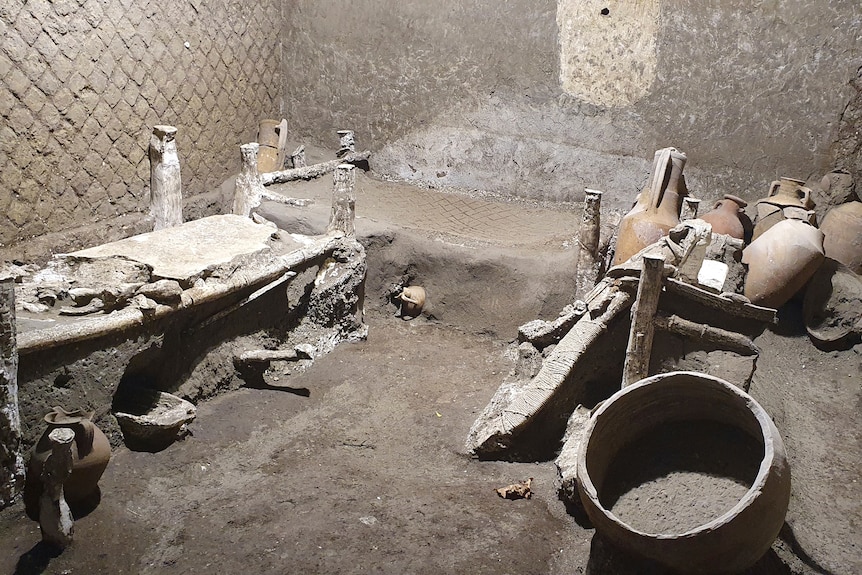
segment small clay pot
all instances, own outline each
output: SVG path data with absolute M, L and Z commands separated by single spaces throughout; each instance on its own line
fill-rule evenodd
M 402 303 L 401 308 L 401 315 L 407 317 L 415 317 L 420 314 L 424 306 L 426 299 L 426 293 L 423 287 L 417 286 L 409 286 L 404 288 L 399 296 Z
M 679 573 L 718 574 L 738 573 L 757 562 L 769 549 L 782 527 L 790 498 L 790 471 L 781 436 L 768 413 L 748 394 L 724 380 L 697 372 L 673 372 L 646 378 L 615 393 L 594 412 L 585 430 L 577 468 L 578 489 L 586 512 L 598 533 L 623 550 L 658 562 Z M 601 504 L 603 492 L 612 478 L 607 475 L 620 453 L 638 439 L 654 434 L 659 427 L 681 423 L 696 425 L 702 421 L 706 428 L 717 424 L 730 428 L 760 448 L 754 453 L 762 455 L 761 464 L 752 466 L 750 487 L 729 510 L 701 525 L 683 532 L 646 533 L 632 527 Z
M 824 260 L 823 233 L 803 220 L 788 219 L 780 221 L 754 240 L 743 252 L 742 262 L 748 266 L 744 290 L 744 295 L 753 303 L 764 306 L 778 308 L 791 299 L 808 281 Z
M 703 220 L 711 224 L 713 233 L 724 234 L 739 239 L 744 240 L 745 232 L 745 227 L 743 223 L 744 212 L 741 211 L 747 206 L 747 202 L 736 196 L 732 195 L 725 195 L 723 200 L 719 200 L 711 211 L 699 217 Z
M 826 215 L 820 227 L 824 235 L 824 245 L 825 255 L 842 263 L 855 273 L 862 275 L 862 202 L 852 201 L 833 208 Z

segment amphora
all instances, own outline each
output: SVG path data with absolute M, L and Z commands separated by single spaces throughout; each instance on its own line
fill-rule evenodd
M 620 223 L 613 265 L 622 264 L 645 247 L 657 241 L 679 223 L 679 216 L 683 197 L 688 196 L 683 171 L 687 158 L 684 153 L 674 148 L 664 148 L 655 153 L 651 180 L 649 184 L 638 196 L 636 205 L 623 218 Z
M 748 268 L 744 289 L 744 295 L 757 305 L 778 308 L 787 302 L 805 285 L 824 260 L 823 233 L 805 220 L 795 219 L 786 219 L 775 224 L 755 239 L 743 252 L 742 261 Z
M 743 221 L 748 219 L 742 210 L 747 206 L 747 202 L 736 196 L 732 195 L 725 195 L 723 199 L 718 201 L 712 210 L 699 218 L 711 224 L 713 233 L 728 235 L 735 238 L 743 240 L 745 235 L 745 227 Z
M 258 173 L 265 173 L 272 172 L 281 168 L 278 164 L 279 150 L 279 135 L 278 130 L 280 122 L 273 119 L 262 119 L 259 124 L 258 141 L 259 146 L 258 159 Z
M 42 488 L 41 474 L 45 463 L 52 450 L 48 436 L 52 430 L 63 427 L 71 429 L 75 434 L 75 440 L 72 446 L 73 465 L 71 474 L 63 485 L 65 499 L 71 505 L 89 498 L 95 494 L 99 481 L 111 457 L 111 449 L 107 437 L 91 420 L 94 413 L 81 410 L 67 411 L 61 407 L 55 407 L 43 417 L 48 426 L 33 449 L 27 470 L 24 497 L 28 515 L 32 517 L 34 512 L 38 517 L 38 503 Z
M 852 201 L 833 208 L 826 215 L 820 227 L 824 235 L 824 247 L 826 256 L 838 261 L 855 273 L 862 275 L 862 202 Z
M 812 209 L 814 205 L 811 195 L 812 190 L 804 186 L 805 182 L 792 178 L 782 177 L 771 183 L 768 196 L 756 202 L 756 211 L 752 241 L 756 240 L 761 235 L 780 221 L 787 219 L 807 219 L 813 226 L 817 220 Z

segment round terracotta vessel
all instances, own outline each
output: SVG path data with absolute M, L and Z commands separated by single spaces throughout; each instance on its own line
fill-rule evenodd
M 399 297 L 402 302 L 401 309 L 402 316 L 411 317 L 415 317 L 420 314 L 424 306 L 426 299 L 426 293 L 423 287 L 417 286 L 409 286 L 404 288 Z
M 743 209 L 747 206 L 747 202 L 736 196 L 732 195 L 725 195 L 723 200 L 718 201 L 712 210 L 699 218 L 711 224 L 713 233 L 729 235 L 738 239 L 744 239 L 745 233 L 745 228 L 743 224 L 742 217 L 744 214 Z
M 688 156 L 674 148 L 665 148 L 655 153 L 651 182 L 638 196 L 636 205 L 624 216 L 620 223 L 613 265 L 620 265 L 647 246 L 657 241 L 680 222 L 679 217 L 682 199 L 687 193 L 683 172 Z
M 724 380 L 697 372 L 672 372 L 644 379 L 614 394 L 592 416 L 585 432 L 577 468 L 578 487 L 586 512 L 598 532 L 620 548 L 640 556 L 659 562 L 677 572 L 699 574 L 724 574 L 737 573 L 754 564 L 767 552 L 783 525 L 790 497 L 790 471 L 781 437 L 768 413 L 749 395 Z M 633 528 L 603 506 L 600 502 L 608 471 L 618 454 L 632 441 L 650 434 L 660 426 L 680 422 L 707 422 L 721 424 L 740 431 L 762 446 L 762 459 L 751 486 L 730 510 L 697 527 L 678 533 L 647 533 Z
M 259 173 L 266 173 L 274 171 L 280 168 L 277 164 L 278 154 L 279 137 L 277 129 L 280 122 L 273 119 L 264 119 L 260 121 L 258 136 L 259 149 L 258 156 L 258 169 Z
M 754 304 L 776 308 L 785 304 L 807 283 L 824 259 L 823 232 L 802 220 L 787 219 L 780 221 L 755 240 L 743 251 L 742 262 L 748 266 L 744 289 L 744 294 Z
M 854 201 L 843 204 L 832 209 L 827 213 L 820 227 L 824 235 L 824 244 L 825 255 L 840 262 L 856 274 L 862 275 L 862 202 Z
M 41 474 L 46 460 L 51 453 L 50 432 L 58 428 L 69 428 L 75 433 L 75 440 L 72 446 L 73 465 L 71 474 L 63 485 L 65 499 L 71 505 L 84 500 L 94 494 L 100 479 L 111 457 L 111 449 L 107 437 L 91 420 L 93 413 L 81 410 L 67 411 L 61 407 L 55 407 L 43 417 L 48 426 L 33 449 L 27 470 L 25 489 L 25 502 L 30 513 L 33 504 L 38 510 L 38 500 L 42 490 Z

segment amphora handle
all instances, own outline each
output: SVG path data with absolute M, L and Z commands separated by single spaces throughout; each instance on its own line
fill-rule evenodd
M 672 165 L 671 153 L 674 148 L 664 148 L 659 150 L 655 154 L 653 172 L 653 176 L 649 187 L 650 193 L 648 211 L 657 212 L 663 198 Z
M 781 180 L 778 180 L 771 182 L 769 190 L 768 197 L 772 197 L 772 196 L 776 195 L 777 192 L 781 184 Z
M 647 210 L 654 213 L 658 211 L 664 199 L 665 192 L 671 185 L 671 179 L 675 177 L 676 181 L 672 184 L 679 197 L 688 195 L 683 172 L 687 158 L 684 153 L 673 147 L 668 147 L 656 151 L 653 169 L 653 175 L 650 185 L 650 201 Z M 676 206 L 676 215 L 679 216 L 679 206 Z
M 91 452 L 93 448 L 95 425 L 88 419 L 83 419 L 77 426 L 75 437 L 79 458 L 83 458 Z

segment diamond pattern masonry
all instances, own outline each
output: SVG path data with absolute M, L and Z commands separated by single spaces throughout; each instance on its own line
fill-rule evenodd
M 213 190 L 239 167 L 238 145 L 254 139 L 259 118 L 278 115 L 281 102 L 279 19 L 280 3 L 276 0 L 237 1 L 233 0 L 0 0 L 0 117 L 0 244 L 5 246 L 48 232 L 62 231 L 148 209 L 149 168 L 147 150 L 153 124 L 176 125 L 185 197 Z

